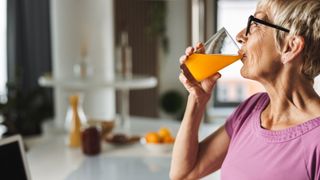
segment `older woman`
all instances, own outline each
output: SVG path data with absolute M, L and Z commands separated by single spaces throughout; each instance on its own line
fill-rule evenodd
M 226 180 L 279 180 L 288 179 L 293 180 L 320 179 L 320 98 L 313 88 L 313 79 L 320 73 L 320 0 L 262 0 L 258 4 L 255 14 L 249 17 L 248 24 L 237 36 L 237 41 L 242 44 L 241 51 L 243 53 L 241 75 L 246 78 L 258 81 L 265 87 L 267 93 L 258 93 L 249 98 L 240 105 L 227 120 L 224 125 L 201 142 L 198 142 L 198 135 L 199 125 L 214 86 L 221 74 L 218 73 L 200 83 L 188 81 L 184 75 L 180 74 L 180 80 L 189 92 L 188 100 L 185 114 L 174 145 L 170 174 L 171 179 L 195 179 L 203 177 L 221 168 L 221 179 Z M 194 50 L 201 48 L 202 44 L 198 44 L 195 48 L 188 48 L 185 55 L 180 60 L 182 64 Z

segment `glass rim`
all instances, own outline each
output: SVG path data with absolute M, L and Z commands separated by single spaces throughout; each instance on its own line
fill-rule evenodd
M 205 48 L 206 51 L 206 48 L 210 43 L 219 33 L 220 32 L 224 32 L 222 31 L 226 32 L 227 36 L 230 38 L 232 42 L 239 51 L 240 49 L 240 48 L 234 39 L 233 37 L 232 39 L 232 37 L 228 31 L 225 27 L 220 28 L 217 32 L 216 31 L 213 35 L 212 34 L 208 40 L 206 40 L 202 47 L 198 49 L 195 51 L 196 53 L 200 50 L 204 48 Z

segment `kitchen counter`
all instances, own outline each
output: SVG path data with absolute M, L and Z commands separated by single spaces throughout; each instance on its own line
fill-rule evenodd
M 149 152 L 144 146 L 139 143 L 119 146 L 113 145 L 106 143 L 102 143 L 102 151 L 99 155 L 90 157 L 84 155 L 80 149 L 74 149 L 67 147 L 65 141 L 67 134 L 60 130 L 52 128 L 54 122 L 50 122 L 45 124 L 44 132 L 43 136 L 24 139 L 29 149 L 27 156 L 30 169 L 33 180 L 63 180 L 98 180 L 102 179 L 119 180 L 135 179 L 140 180 L 162 180 L 169 179 L 169 172 L 171 157 L 171 152 L 161 153 Z M 174 135 L 178 130 L 180 123 L 179 121 L 162 120 L 147 118 L 131 117 L 131 133 L 142 135 L 147 132 L 152 131 L 156 131 L 161 127 L 169 127 Z M 208 125 L 202 125 L 199 135 L 200 139 L 204 138 L 208 134 L 218 128 L 218 124 L 212 124 Z M 219 180 L 219 172 L 217 172 L 203 179 Z

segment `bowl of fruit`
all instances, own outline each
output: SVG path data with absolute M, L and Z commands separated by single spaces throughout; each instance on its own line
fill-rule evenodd
M 148 150 L 152 152 L 162 153 L 169 152 L 172 150 L 175 139 L 172 135 L 171 131 L 167 128 L 166 127 L 162 127 L 157 131 L 149 132 L 144 135 L 144 137 L 142 137 L 140 141 L 143 146 Z

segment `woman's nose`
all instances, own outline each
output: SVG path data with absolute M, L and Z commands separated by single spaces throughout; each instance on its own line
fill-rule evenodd
M 236 37 L 237 42 L 241 44 L 245 43 L 247 40 L 247 36 L 245 35 L 245 31 L 246 29 L 245 28 L 239 32 Z

